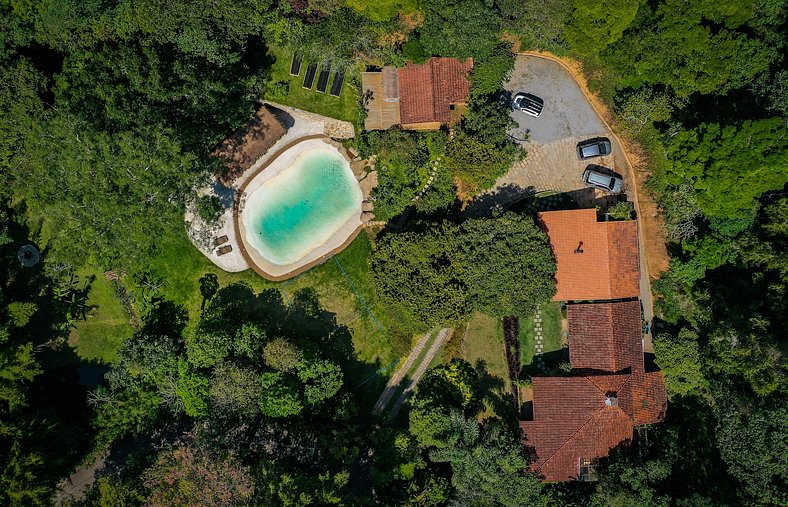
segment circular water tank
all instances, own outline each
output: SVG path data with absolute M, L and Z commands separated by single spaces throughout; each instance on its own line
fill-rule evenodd
M 19 249 L 18 254 L 18 258 L 22 265 L 26 267 L 30 267 L 34 266 L 39 262 L 40 258 L 40 254 L 36 247 L 32 245 L 25 245 Z

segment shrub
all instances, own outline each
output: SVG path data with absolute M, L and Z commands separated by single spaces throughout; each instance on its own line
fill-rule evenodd
M 271 84 L 270 89 L 268 93 L 268 97 L 273 101 L 278 102 L 284 102 L 289 94 L 289 89 L 290 83 L 286 81 L 279 81 Z
M 430 55 L 417 39 L 411 39 L 403 45 L 402 49 L 405 57 L 413 62 L 418 64 L 426 62 L 429 59 Z
M 209 224 L 215 223 L 224 211 L 221 201 L 217 196 L 211 195 L 206 195 L 198 198 L 196 202 L 196 211 L 198 216 L 205 222 Z
M 608 209 L 608 215 L 614 220 L 630 220 L 634 209 L 633 202 L 623 201 L 615 204 Z
M 23 327 L 28 324 L 30 319 L 37 309 L 37 304 L 30 302 L 13 302 L 7 305 L 7 309 L 12 325 L 16 327 Z

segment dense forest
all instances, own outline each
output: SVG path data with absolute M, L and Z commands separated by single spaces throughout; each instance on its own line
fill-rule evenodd
M 652 506 L 788 505 L 788 72 L 788 2 L 784 0 L 602 0 L 412 0 L 22 1 L 1 0 L 0 54 L 0 503 L 7 505 L 388 505 L 437 506 L 595 505 Z M 663 213 L 671 265 L 655 283 L 655 360 L 664 372 L 670 398 L 667 421 L 651 428 L 635 452 L 614 453 L 596 483 L 543 484 L 530 472 L 512 404 L 483 365 L 464 361 L 450 340 L 439 363 L 427 371 L 403 414 L 388 422 L 369 413 L 385 382 L 385 365 L 409 351 L 413 336 L 441 326 L 466 326 L 471 315 L 528 315 L 554 295 L 554 266 L 547 240 L 530 213 L 499 210 L 473 216 L 473 199 L 526 154 L 509 136 L 510 112 L 501 84 L 512 71 L 516 51 L 542 50 L 580 63 L 590 86 L 650 173 L 647 185 Z M 352 148 L 379 161 L 375 214 L 398 227 L 359 237 L 346 252 L 290 285 L 268 283 L 252 273 L 233 275 L 217 271 L 188 241 L 183 218 L 196 188 L 210 180 L 218 161 L 210 155 L 220 142 L 252 117 L 262 98 L 288 99 L 276 66 L 294 51 L 348 70 L 347 94 L 358 94 L 359 69 L 425 61 L 430 55 L 474 59 L 468 111 L 452 130 L 362 132 L 364 109 L 355 95 L 339 116 L 356 124 Z M 342 319 L 329 298 L 345 280 L 372 316 Z M 99 462 L 101 471 L 80 500 L 61 496 L 62 480 Z M 30 243 L 40 250 L 41 262 L 30 268 L 20 263 L 20 248 Z M 444 160 L 429 190 L 414 202 L 433 160 Z M 124 319 L 95 331 L 96 315 L 114 308 Z

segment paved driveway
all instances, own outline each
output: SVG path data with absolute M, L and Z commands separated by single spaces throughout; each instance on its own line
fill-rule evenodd
M 516 110 L 511 113 L 513 119 L 518 123 L 518 127 L 510 131 L 510 135 L 517 139 L 529 138 L 521 143 L 529 154 L 526 158 L 514 165 L 508 173 L 497 181 L 497 186 L 515 186 L 543 191 L 549 190 L 570 191 L 584 188 L 580 178 L 589 161 L 615 170 L 617 158 L 623 156 L 615 141 L 613 155 L 586 161 L 579 161 L 576 156 L 576 145 L 579 141 L 597 136 L 608 136 L 606 128 L 571 76 L 556 62 L 532 56 L 517 55 L 512 76 L 504 87 L 514 95 L 519 91 L 531 92 L 545 100 L 544 110 L 538 119 Z
M 494 204 L 505 204 L 524 192 L 549 191 L 570 192 L 584 188 L 581 177 L 583 171 L 590 162 L 612 169 L 623 177 L 625 194 L 634 182 L 629 181 L 630 172 L 622 148 L 604 125 L 570 74 L 559 63 L 535 56 L 517 55 L 513 74 L 504 87 L 514 95 L 518 91 L 530 92 L 545 100 L 544 110 L 538 119 L 519 112 L 510 113 L 519 126 L 508 133 L 516 139 L 529 138 L 521 143 L 528 154 L 525 159 L 515 164 L 508 173 L 497 180 L 495 188 L 490 191 L 488 200 Z M 610 137 L 613 150 L 611 155 L 584 161 L 577 160 L 576 146 L 579 141 L 598 136 Z M 645 264 L 645 242 L 640 240 L 641 275 L 641 298 L 647 323 L 652 321 L 652 304 L 647 270 Z M 648 353 L 652 351 L 651 336 L 649 332 L 645 337 L 645 348 Z M 605 195 L 600 190 L 591 195 Z M 581 203 L 585 208 L 590 203 Z

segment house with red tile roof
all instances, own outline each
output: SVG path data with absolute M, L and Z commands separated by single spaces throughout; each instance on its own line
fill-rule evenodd
M 621 299 L 638 297 L 640 293 L 640 278 L 637 224 L 634 220 L 605 222 L 598 220 L 596 209 L 586 209 L 543 212 L 537 215 L 539 223 L 547 233 L 557 267 L 555 301 L 585 301 Z
M 533 419 L 520 422 L 525 445 L 533 450 L 535 458 L 531 465 L 532 470 L 541 475 L 545 481 L 594 480 L 596 464 L 614 449 L 631 441 L 635 427 L 663 421 L 667 406 L 667 396 L 662 372 L 646 371 L 640 322 L 640 301 L 570 304 L 566 307 L 569 323 L 569 351 L 573 377 L 533 377 Z
M 367 72 L 362 73 L 362 86 L 364 103 L 367 114 L 365 121 L 365 130 L 384 130 L 394 125 L 400 125 L 406 129 L 437 129 L 457 118 L 458 107 L 466 104 L 470 89 L 468 75 L 473 65 L 472 58 L 462 62 L 454 58 L 433 57 L 423 64 L 407 63 L 405 67 L 397 69 L 386 67 L 379 71 Z
M 535 456 L 530 468 L 549 482 L 580 480 L 594 480 L 594 467 L 614 449 L 631 441 L 635 427 L 663 421 L 667 403 L 663 374 L 657 371 L 601 376 L 567 377 L 534 377 L 533 382 L 533 420 L 520 422 L 524 437 L 524 445 L 533 449 Z

